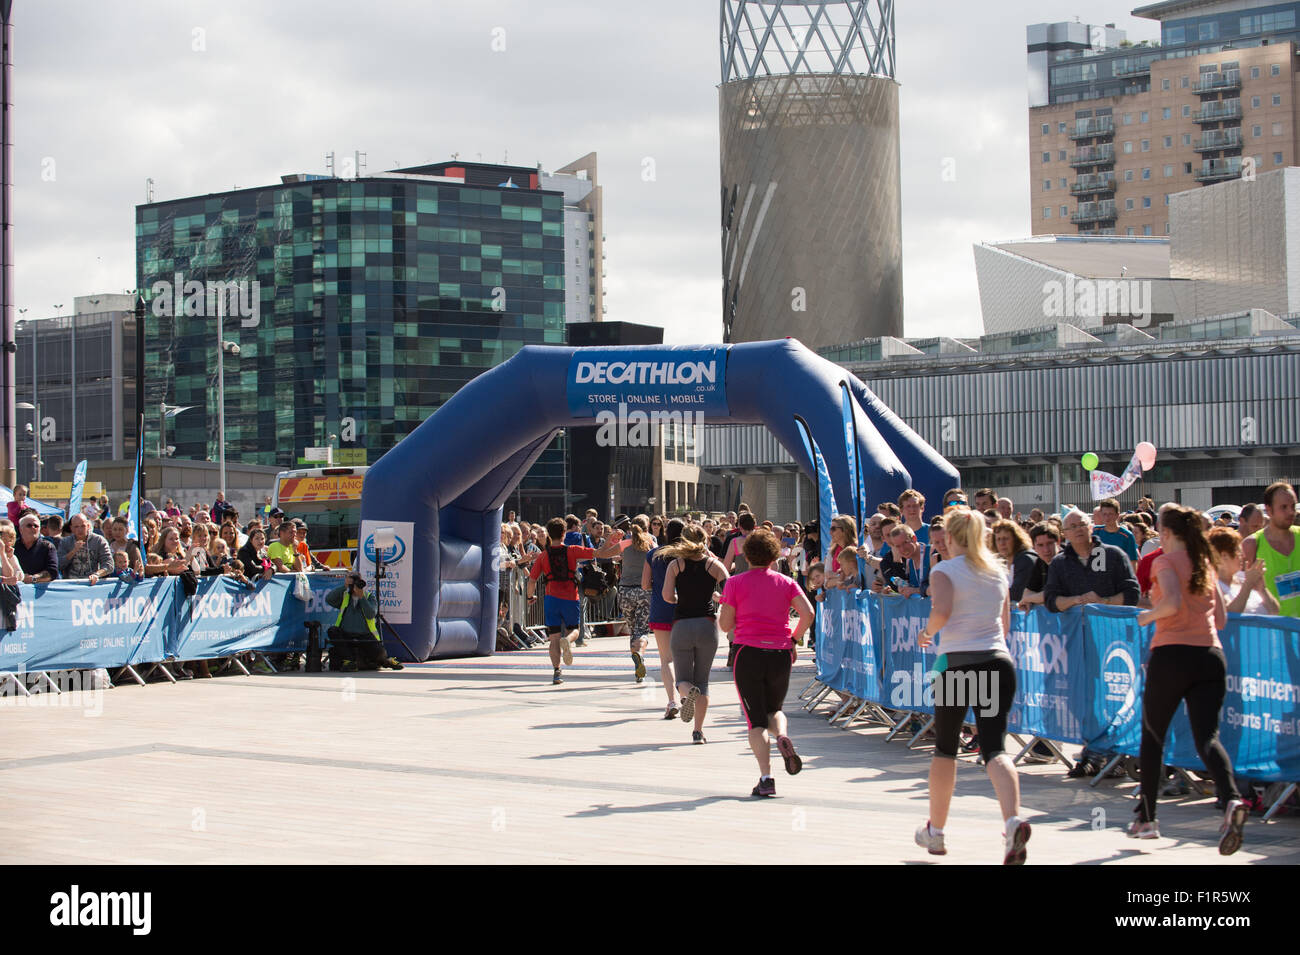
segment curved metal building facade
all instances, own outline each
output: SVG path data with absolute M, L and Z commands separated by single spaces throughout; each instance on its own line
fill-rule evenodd
M 894 13 L 892 0 L 797 2 L 789 0 L 722 0 L 720 114 L 724 342 L 743 342 L 793 336 L 814 348 L 860 338 L 903 335 L 898 85 L 894 80 Z

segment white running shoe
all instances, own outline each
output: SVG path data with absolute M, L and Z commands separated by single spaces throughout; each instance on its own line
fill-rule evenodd
M 1025 847 L 1031 835 L 1031 825 L 1018 818 L 1014 817 L 1009 821 L 1015 824 L 1007 826 L 1008 830 L 1004 835 L 1005 843 L 1004 865 L 1021 865 L 1025 862 L 1027 853 Z
M 918 828 L 915 833 L 915 841 L 917 845 L 925 849 L 932 855 L 945 855 L 946 851 L 943 834 L 934 834 L 931 830 L 929 821 L 924 825 Z
M 1226 856 L 1235 853 L 1240 847 L 1242 843 L 1242 829 L 1249 816 L 1249 807 L 1240 799 L 1229 800 L 1226 808 L 1223 822 L 1220 829 L 1219 854 Z
M 1129 826 L 1127 832 L 1128 837 L 1137 839 L 1152 840 L 1160 838 L 1158 828 L 1155 822 L 1146 822 L 1135 819 Z
M 561 636 L 559 640 L 563 663 L 566 665 L 572 665 L 573 661 L 573 651 L 571 641 L 565 636 Z

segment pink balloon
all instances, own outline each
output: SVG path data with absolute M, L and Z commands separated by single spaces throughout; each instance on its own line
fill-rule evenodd
M 1136 454 L 1144 472 L 1153 469 L 1157 454 L 1157 449 L 1153 444 L 1143 441 L 1136 446 Z

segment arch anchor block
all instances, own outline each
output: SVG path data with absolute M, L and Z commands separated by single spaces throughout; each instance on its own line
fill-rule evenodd
M 413 523 L 406 573 L 412 575 L 409 623 L 394 626 L 418 659 L 490 654 L 495 647 L 501 508 L 513 490 L 559 429 L 597 425 L 600 412 L 698 413 L 706 424 L 765 424 L 806 473 L 814 474 L 794 419 L 803 418 L 823 453 L 838 501 L 852 501 L 843 416 L 843 381 L 857 404 L 857 437 L 866 508 L 914 486 L 932 501 L 959 483 L 958 471 L 892 413 L 859 379 L 792 339 L 729 345 L 598 347 L 527 346 L 503 364 L 475 378 L 368 470 L 362 492 L 362 521 Z M 387 651 L 405 659 L 405 651 L 393 641 Z

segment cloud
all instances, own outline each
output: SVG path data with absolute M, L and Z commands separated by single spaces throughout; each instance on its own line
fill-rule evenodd
M 75 295 L 117 291 L 135 285 L 134 209 L 151 177 L 159 200 L 276 183 L 284 172 L 324 172 L 324 154 L 365 151 L 370 172 L 452 156 L 557 167 L 594 149 L 605 189 L 608 319 L 663 325 L 669 342 L 719 340 L 721 331 L 718 153 L 718 9 L 715 3 L 687 0 L 654 3 L 382 0 L 365 6 L 339 0 L 141 0 L 132 4 L 16 0 L 14 17 L 15 251 L 17 303 L 41 315 Z M 901 96 L 905 309 L 909 335 L 940 327 L 978 331 L 979 309 L 970 246 L 975 241 L 1030 233 L 1024 24 L 1072 17 L 1066 3 L 1010 0 L 996 7 L 947 0 L 898 5 L 897 57 Z M 1131 39 L 1156 36 L 1153 23 L 1126 19 Z M 942 182 L 939 163 L 955 158 L 957 179 Z M 642 179 L 645 157 L 654 159 L 655 179 Z M 45 160 L 54 160 L 54 179 L 41 178 Z

